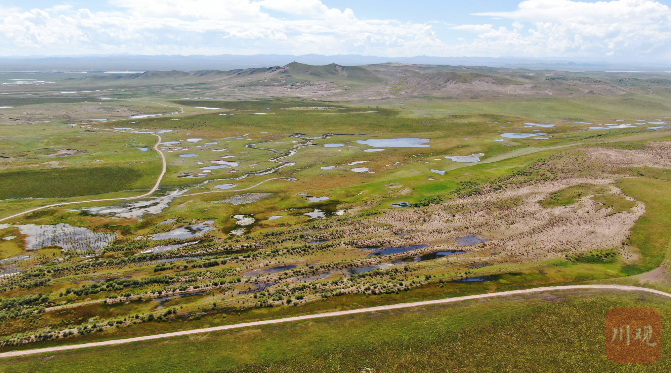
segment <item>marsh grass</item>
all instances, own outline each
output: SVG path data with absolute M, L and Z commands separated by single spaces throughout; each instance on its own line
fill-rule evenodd
M 606 335 L 603 328 L 606 313 L 613 308 L 652 307 L 662 313 L 662 333 L 668 334 L 670 326 L 671 306 L 659 298 L 643 294 L 589 292 L 558 292 L 549 294 L 408 309 L 252 328 L 236 331 L 220 332 L 112 347 L 106 347 L 17 358 L 4 360 L 0 371 L 63 372 L 103 372 L 113 366 L 116 370 L 188 372 L 362 372 L 367 368 L 374 372 L 435 372 L 518 371 L 550 372 L 563 371 L 653 372 L 667 372 L 669 344 L 663 344 L 662 359 L 656 363 L 644 365 L 615 365 L 605 358 Z
M 25 198 L 61 198 L 108 193 L 128 189 L 137 181 L 142 178 L 143 174 L 140 170 L 131 167 L 113 166 L 111 167 L 69 168 L 59 169 L 14 171 L 0 174 L 0 199 Z

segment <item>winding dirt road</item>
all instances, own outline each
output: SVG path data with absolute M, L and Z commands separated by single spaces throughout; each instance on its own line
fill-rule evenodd
M 68 205 L 100 202 L 113 201 L 125 201 L 141 199 L 152 195 L 158 189 L 167 169 L 166 159 L 164 153 L 159 149 L 162 139 L 160 135 L 156 134 L 153 136 L 157 136 L 158 140 L 153 149 L 161 156 L 162 162 L 162 171 L 155 184 L 150 191 L 144 194 L 132 197 L 116 198 L 90 200 L 67 202 L 52 204 L 35 208 L 25 211 L 0 219 L 1 222 L 44 209 Z M 235 189 L 216 191 L 211 191 L 195 193 L 179 196 L 179 198 L 206 194 L 239 192 L 242 191 L 250 190 L 269 181 L 282 179 L 280 178 L 270 178 L 249 187 L 242 189 Z
M 162 171 L 152 189 L 148 192 L 139 196 L 119 198 L 102 199 L 68 202 L 59 203 L 43 206 L 25 211 L 0 219 L 0 222 L 8 220 L 30 213 L 49 208 L 76 204 L 91 203 L 109 201 L 114 201 L 135 200 L 147 197 L 153 194 L 158 189 L 167 169 L 167 165 L 165 156 L 159 148 L 162 139 L 160 135 L 154 134 L 158 139 L 153 148 L 162 158 Z
M 301 316 L 280 319 L 259 321 L 230 325 L 168 333 L 139 337 L 73 345 L 0 353 L 0 358 L 16 357 L 37 354 L 81 349 L 85 348 L 107 346 L 190 335 L 258 326 L 284 323 L 298 321 L 333 317 L 381 311 L 460 302 L 464 301 L 544 292 L 568 290 L 612 290 L 634 292 L 645 292 L 671 298 L 671 294 L 657 290 L 640 287 L 615 285 L 571 285 L 564 286 L 545 287 L 484 294 L 409 303 L 405 303 L 352 310 L 332 312 Z

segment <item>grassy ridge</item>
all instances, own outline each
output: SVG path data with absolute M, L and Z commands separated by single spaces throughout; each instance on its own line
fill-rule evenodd
M 89 97 L 35 97 L 23 98 L 11 97 L 2 97 L 0 100 L 0 106 L 13 106 L 13 107 L 30 105 L 49 104 L 65 104 L 80 103 L 93 100 Z
M 287 65 L 286 73 L 293 74 L 299 79 L 302 78 L 337 79 L 341 79 L 350 80 L 357 84 L 366 83 L 371 83 L 382 82 L 383 80 L 374 73 L 365 68 L 357 66 L 341 66 L 333 63 L 328 65 L 318 66 L 309 65 L 293 62 Z
M 367 368 L 375 372 L 438 372 L 515 371 L 554 372 L 559 371 L 666 372 L 668 367 L 669 344 L 663 344 L 662 358 L 658 363 L 643 365 L 617 365 L 609 362 L 604 355 L 606 338 L 603 327 L 606 313 L 612 308 L 627 307 L 651 307 L 657 309 L 665 320 L 671 315 L 671 303 L 645 294 L 557 292 L 538 296 L 510 299 L 502 299 L 383 312 L 206 334 L 106 348 L 87 349 L 74 352 L 47 354 L 4 360 L 0 372 L 107 372 L 113 366 L 115 371 L 226 372 L 359 372 Z M 662 334 L 669 333 L 670 323 L 664 321 Z
M 622 272 L 626 274 L 636 274 L 656 269 L 668 256 L 668 250 L 671 239 L 669 235 L 669 226 L 671 226 L 671 201 L 668 197 L 671 192 L 671 181 L 645 178 L 646 179 L 622 179 L 615 184 L 622 189 L 624 193 L 646 204 L 646 212 L 636 223 L 632 230 L 630 244 L 641 249 L 642 259 L 641 264 L 630 265 L 623 268 Z
M 540 206 L 549 207 L 567 206 L 574 204 L 580 199 L 587 196 L 591 196 L 594 201 L 598 203 L 597 209 L 612 209 L 610 215 L 622 212 L 630 212 L 632 208 L 636 206 L 636 203 L 628 200 L 622 196 L 609 193 L 607 189 L 603 187 L 590 184 L 582 184 L 566 188 L 550 194 L 547 198 L 539 202 Z
M 0 199 L 21 198 L 57 198 L 99 194 L 119 191 L 129 188 L 142 177 L 142 172 L 134 168 L 117 166 L 111 167 L 74 168 L 7 172 L 0 174 Z

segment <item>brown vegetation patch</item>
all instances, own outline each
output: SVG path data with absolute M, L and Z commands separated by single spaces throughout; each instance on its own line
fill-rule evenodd
M 671 168 L 671 141 L 664 141 L 662 142 L 656 142 L 648 143 L 644 149 L 640 150 L 617 149 L 611 148 L 599 148 L 601 147 L 587 148 L 585 151 L 592 161 L 601 164 L 605 164 L 611 167 L 627 168 L 634 167 Z
M 370 219 L 366 227 L 359 230 L 366 237 L 358 241 L 362 246 L 397 246 L 422 243 L 433 245 L 431 249 L 476 251 L 488 255 L 492 253 L 502 253 L 511 258 L 538 260 L 563 256 L 569 253 L 616 248 L 626 239 L 632 226 L 645 210 L 643 203 L 637 202 L 630 212 L 611 213 L 610 209 L 602 208 L 588 196 L 571 205 L 550 208 L 542 207 L 537 203 L 552 193 L 573 186 L 582 184 L 609 185 L 613 179 L 593 179 L 574 178 L 564 180 L 509 187 L 505 190 L 457 199 L 422 209 L 392 210 L 381 216 Z M 455 239 L 469 235 L 476 235 L 490 240 L 474 246 L 458 246 Z M 618 187 L 610 186 L 610 193 L 622 195 Z M 509 205 L 503 202 L 514 199 L 514 204 Z M 406 233 L 402 236 L 394 236 L 399 232 Z

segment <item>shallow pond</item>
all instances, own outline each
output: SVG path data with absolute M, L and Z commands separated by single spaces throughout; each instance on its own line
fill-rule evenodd
M 487 241 L 489 240 L 481 238 L 476 235 L 470 235 L 468 236 L 460 237 L 456 239 L 456 241 L 458 245 L 467 246 L 476 245 Z
M 15 268 L 11 268 L 13 269 L 0 270 L 0 278 L 2 277 L 11 276 L 20 273 L 20 270 Z
M 160 253 L 175 250 L 184 247 L 192 245 L 197 243 L 201 241 L 196 241 L 194 242 L 180 244 L 168 245 L 160 246 L 140 251 L 143 254 L 156 253 Z
M 263 274 L 276 273 L 292 269 L 297 268 L 297 265 L 281 265 L 283 266 L 279 266 L 262 269 L 258 269 L 250 272 L 244 273 L 243 276 L 248 277 L 259 275 Z
M 237 195 L 231 196 L 227 199 L 220 201 L 215 202 L 218 203 L 228 203 L 234 205 L 241 205 L 253 203 L 257 202 L 263 199 L 271 197 L 274 194 L 270 193 L 246 193 L 248 194 Z
M 216 160 L 218 161 L 210 161 L 213 163 L 219 165 L 233 167 L 238 167 L 239 165 L 239 163 L 238 162 L 230 161 L 220 161 Z
M 178 228 L 168 232 L 155 234 L 148 237 L 152 240 L 175 239 L 186 239 L 195 237 L 200 236 L 206 233 L 215 229 L 213 225 L 215 221 L 208 221 L 201 223 Z
M 446 173 L 447 172 L 443 170 L 431 169 L 431 172 L 436 173 L 441 175 L 445 175 Z
M 475 163 L 480 162 L 480 158 L 484 156 L 486 154 L 482 153 L 477 153 L 479 154 L 474 154 L 467 156 L 445 156 L 446 159 L 449 159 L 455 162 L 464 163 Z
M 322 170 L 331 170 L 336 168 L 336 166 L 324 166 L 326 167 L 321 167 Z
M 530 127 L 534 126 L 536 127 L 540 127 L 547 128 L 554 127 L 557 125 L 553 124 L 548 124 L 530 123 L 524 123 L 525 126 Z
M 369 168 L 365 167 L 362 167 L 358 168 L 353 168 L 351 171 L 358 173 L 364 173 L 369 172 Z
M 187 189 L 171 191 L 167 195 L 128 203 L 121 207 L 110 206 L 108 207 L 95 207 L 85 208 L 81 210 L 92 214 L 107 215 L 114 215 L 119 217 L 140 219 L 145 214 L 155 215 L 161 212 L 180 195 L 185 193 Z
M 96 233 L 86 228 L 73 226 L 63 223 L 53 225 L 21 225 L 17 226 L 22 234 L 27 236 L 25 240 L 27 250 L 32 250 L 50 246 L 57 246 L 67 250 L 84 252 L 90 249 L 97 251 L 102 250 L 116 239 L 116 234 L 110 233 Z
M 236 184 L 220 184 L 222 185 L 217 185 L 213 187 L 216 189 L 229 189 L 233 188 L 237 186 Z
M 439 251 L 416 257 L 415 256 L 415 261 L 423 261 L 436 259 L 453 255 L 461 254 L 465 253 L 465 251 L 455 250 L 453 251 Z
M 179 157 L 186 158 L 194 157 L 198 157 L 200 155 L 196 154 L 180 154 Z
M 507 138 L 518 139 L 522 139 L 540 136 L 545 136 L 548 134 L 546 133 L 503 133 L 505 134 L 501 134 L 501 137 Z
M 199 291 L 201 292 L 190 293 L 180 294 L 176 295 L 180 298 L 183 298 L 188 297 L 200 295 L 204 295 L 207 293 L 204 291 Z
M 379 152 L 384 151 L 387 149 L 383 149 L 377 148 L 379 149 L 367 149 L 363 151 L 365 152 Z
M 605 127 L 589 127 L 590 130 L 595 130 L 614 129 L 618 129 L 635 128 L 636 126 L 631 125 L 627 124 L 615 125 L 610 125 L 606 124 Z
M 13 263 L 21 261 L 29 260 L 32 257 L 28 255 L 22 255 L 20 256 L 12 257 L 5 259 L 0 260 L 0 264 Z
M 181 178 L 188 179 L 194 179 L 203 178 L 206 176 L 190 175 L 184 175 L 180 176 L 177 177 Z
M 140 115 L 133 115 L 129 117 L 132 119 L 139 119 L 153 117 L 160 116 L 163 114 L 144 114 Z M 75 93 L 73 92 L 65 92 L 68 93 Z
M 392 265 L 390 264 L 385 263 L 377 265 L 363 267 L 353 268 L 347 269 L 347 273 L 351 275 L 353 275 L 365 273 L 373 271 L 379 269 L 386 269 L 392 267 Z
M 411 251 L 428 247 L 428 245 L 424 245 L 420 244 L 421 245 L 414 245 L 394 247 L 387 247 L 373 249 L 376 250 L 371 254 L 368 255 L 370 256 L 391 255 Z
M 390 206 L 395 207 L 409 207 L 410 205 L 410 203 L 408 202 L 393 202 L 395 203 L 391 203 Z
M 310 212 L 303 214 L 313 218 L 311 219 L 325 218 L 326 216 L 326 212 L 322 210 L 318 209 L 316 209 L 312 212 Z
M 314 203 L 324 201 L 329 199 L 329 197 L 310 197 L 308 198 L 309 202 Z
M 254 224 L 256 220 L 254 217 L 247 215 L 234 215 L 233 217 L 236 221 L 236 225 L 241 226 L 248 226 Z
M 389 147 L 427 147 L 431 146 L 425 143 L 430 142 L 430 139 L 412 138 L 394 138 L 392 139 L 379 139 L 357 140 L 357 143 L 367 145 L 374 147 L 382 148 Z
M 343 147 L 345 146 L 345 144 L 339 143 L 331 143 L 327 144 L 324 144 L 324 147 L 328 148 Z

